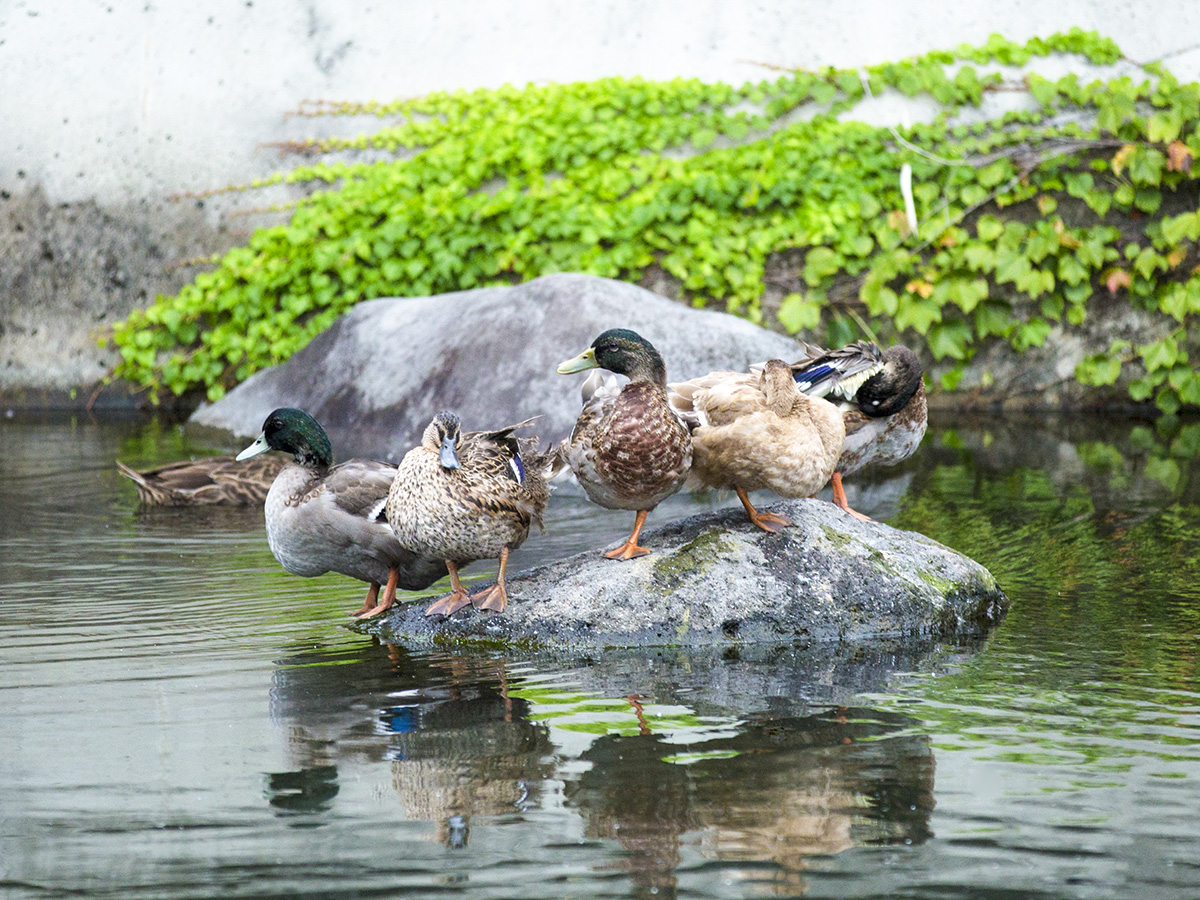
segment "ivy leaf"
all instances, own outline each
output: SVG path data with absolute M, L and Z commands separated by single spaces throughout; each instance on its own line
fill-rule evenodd
M 991 271 L 994 267 L 996 254 L 992 247 L 982 243 L 972 243 L 964 249 L 963 256 L 969 267 L 973 270 L 979 272 Z
M 1014 325 L 1009 304 L 993 301 L 983 303 L 976 308 L 974 316 L 976 333 L 982 338 L 990 335 L 1007 336 Z
M 1077 379 L 1084 384 L 1095 386 L 1105 386 L 1115 384 L 1120 375 L 1122 364 L 1119 358 L 1105 354 L 1097 354 L 1085 358 L 1076 366 L 1075 373 Z
M 1035 318 L 1018 326 L 1011 338 L 1010 342 L 1020 353 L 1033 346 L 1041 346 L 1052 329 L 1050 323 L 1040 318 Z
M 827 247 L 819 246 L 810 250 L 806 256 L 804 271 L 804 278 L 807 284 L 814 287 L 822 282 L 825 278 L 836 273 L 844 262 L 844 257 Z
M 1194 280 L 1189 280 L 1186 284 L 1174 284 L 1160 300 L 1160 309 L 1182 323 L 1188 314 L 1200 314 L 1200 285 Z
M 942 317 L 941 308 L 935 303 L 928 300 L 914 300 L 910 294 L 901 298 L 894 321 L 896 328 L 901 331 L 907 328 L 911 328 L 917 332 L 923 334 L 927 333 L 932 323 L 940 321 Z
M 1178 137 L 1182 124 L 1182 114 L 1177 110 L 1170 110 L 1156 113 L 1150 116 L 1147 122 L 1147 135 L 1151 141 L 1156 142 L 1168 143 L 1174 141 Z
M 1115 175 L 1120 176 L 1124 170 L 1130 158 L 1138 148 L 1132 144 L 1125 144 L 1116 151 L 1111 160 L 1111 167 L 1112 171 Z
M 803 330 L 811 330 L 819 324 L 821 315 L 821 307 L 819 303 L 810 301 L 798 293 L 793 293 L 785 297 L 778 312 L 778 319 L 789 332 L 793 334 Z
M 1147 460 L 1143 469 L 1143 473 L 1146 477 L 1158 482 L 1172 492 L 1178 488 L 1182 475 L 1179 465 L 1173 459 L 1157 457 L 1152 457 Z
M 1171 337 L 1137 347 L 1147 372 L 1151 373 L 1161 369 L 1172 367 L 1180 357 L 1180 352 L 1176 341 Z M 1186 352 L 1181 359 L 1186 360 Z
M 935 359 L 940 359 L 948 357 L 958 360 L 964 360 L 968 355 L 968 347 L 971 336 L 971 329 L 966 322 L 959 320 L 952 320 L 938 323 L 931 326 L 928 335 L 928 346 Z
M 1031 264 L 1028 258 L 1018 250 L 1004 250 L 997 253 L 995 275 L 997 283 L 1015 283 L 1031 272 Z
M 1167 167 L 1169 171 L 1189 173 L 1193 159 L 1193 154 L 1186 144 L 1178 140 L 1173 140 L 1167 147 Z
M 1081 284 L 1089 279 L 1089 271 L 1074 255 L 1064 255 L 1059 258 L 1057 270 L 1059 280 L 1069 285 Z
M 1101 274 L 1101 279 L 1111 294 L 1116 294 L 1122 287 L 1129 288 L 1131 283 L 1131 277 L 1128 270 L 1118 267 L 1111 267 Z
M 985 215 L 980 217 L 976 224 L 976 232 L 980 240 L 987 241 L 993 241 L 1000 237 L 1004 230 L 1004 226 L 1002 222 L 994 216 L 989 215 Z
M 935 293 L 943 306 L 947 302 L 954 303 L 965 313 L 969 313 L 975 309 L 979 303 L 988 297 L 988 285 L 985 279 L 980 278 L 969 280 L 956 278 L 940 282 L 935 289 Z

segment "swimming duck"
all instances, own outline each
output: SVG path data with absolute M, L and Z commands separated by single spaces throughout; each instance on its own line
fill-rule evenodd
M 586 351 L 558 366 L 557 373 L 568 374 L 591 369 L 601 369 L 629 377 L 629 383 L 620 388 L 615 378 L 594 372 L 583 385 L 583 408 L 569 437 L 559 445 L 558 452 L 593 502 L 606 508 L 637 511 L 632 535 L 619 547 L 605 554 L 606 558 L 626 560 L 651 552 L 637 541 L 649 511 L 683 487 L 692 461 L 692 443 L 688 428 L 667 402 L 665 363 L 655 348 L 639 334 L 627 329 L 610 329 L 600 334 Z
M 400 544 L 383 516 L 389 490 L 396 475 L 396 467 L 382 461 L 353 459 L 334 466 L 331 444 L 325 430 L 309 415 L 300 409 L 282 408 L 274 410 L 265 421 L 260 436 L 236 457 L 240 461 L 273 449 L 293 455 L 272 483 L 265 502 L 266 531 L 271 552 L 288 573 L 311 578 L 332 571 L 370 584 L 363 606 L 352 615 L 368 618 L 388 610 L 394 603 L 396 589 L 420 590 L 447 574 L 441 559 L 414 554 Z M 377 603 L 379 590 L 386 583 L 383 599 Z
M 789 364 L 773 358 L 757 373 L 715 372 L 687 382 L 668 385 L 671 403 L 691 425 L 694 457 L 688 486 L 735 490 L 753 524 L 770 533 L 793 523 L 784 516 L 756 511 L 748 496 L 748 491 L 767 488 L 784 497 L 809 497 L 828 482 L 843 449 L 845 434 L 839 409 L 824 399 L 803 395 L 798 389 Z
M 825 396 L 840 402 L 846 434 L 845 445 L 832 478 L 834 503 L 856 518 L 869 522 L 869 517 L 850 509 L 841 480 L 868 465 L 893 465 L 913 454 L 919 445 L 927 427 L 927 406 L 921 365 L 915 353 L 900 344 L 883 351 L 873 342 L 859 341 L 832 351 L 804 343 L 805 357 L 790 365 L 799 390 L 812 396 Z
M 426 609 L 426 615 L 450 615 L 469 603 L 480 609 L 503 611 L 507 602 L 505 575 L 509 551 L 518 548 L 527 538 L 532 521 L 540 525 L 549 492 L 544 472 L 547 461 L 536 453 L 536 438 L 517 438 L 512 433 L 527 422 L 490 432 L 461 432 L 460 420 L 453 412 L 441 411 L 425 429 L 421 444 L 404 455 L 387 495 L 386 518 L 402 545 L 419 549 L 422 554 L 444 560 L 451 579 L 452 592 Z M 459 580 L 458 568 L 476 560 L 495 557 L 500 561 L 496 585 L 471 596 Z
M 275 478 L 286 463 L 282 458 L 271 456 L 263 456 L 239 464 L 231 455 L 198 458 L 194 460 L 177 462 L 152 469 L 137 471 L 117 459 L 118 470 L 134 482 L 139 501 L 144 506 L 154 506 L 251 505 L 263 502 Z

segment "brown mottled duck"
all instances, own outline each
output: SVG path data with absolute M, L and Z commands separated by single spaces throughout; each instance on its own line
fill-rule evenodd
M 570 436 L 558 447 L 559 456 L 571 469 L 591 501 L 606 508 L 637 511 L 632 535 L 619 547 L 605 554 L 606 558 L 626 560 L 651 552 L 637 543 L 648 512 L 684 486 L 692 460 L 692 444 L 689 430 L 667 401 L 665 364 L 660 354 L 646 339 L 629 329 L 611 329 L 602 333 L 584 353 L 559 365 L 560 375 L 598 368 L 629 377 L 629 382 L 620 388 L 615 378 L 606 379 L 597 371 L 583 385 L 583 407 Z
M 386 517 L 400 543 L 426 556 L 444 560 L 452 582 L 452 592 L 427 608 L 426 615 L 450 615 L 470 603 L 476 608 L 502 612 L 507 603 L 505 576 L 509 552 L 523 544 L 534 521 L 540 526 L 549 493 L 544 470 L 548 461 L 536 452 L 536 438 L 518 438 L 512 433 L 524 423 L 489 432 L 462 432 L 459 419 L 452 411 L 440 411 L 423 432 L 421 444 L 404 455 L 387 497 Z M 457 570 L 471 561 L 497 557 L 500 569 L 495 586 L 471 595 L 462 584 Z

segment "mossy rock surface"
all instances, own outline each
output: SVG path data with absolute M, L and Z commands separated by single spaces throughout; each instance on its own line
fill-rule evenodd
M 406 643 L 493 644 L 499 646 L 548 647 L 683 646 L 758 643 L 787 644 L 891 638 L 950 638 L 984 633 L 1001 619 L 1009 601 L 988 571 L 978 563 L 926 537 L 878 523 L 861 523 L 823 500 L 781 501 L 771 509 L 791 517 L 795 525 L 771 535 L 754 528 L 740 508 L 702 514 L 643 532 L 641 543 L 654 551 L 650 555 L 625 562 L 606 560 L 598 548 L 508 577 L 509 607 L 501 614 L 464 609 L 450 618 L 423 615 L 427 602 L 396 607 L 390 615 L 360 627 L 383 638 Z

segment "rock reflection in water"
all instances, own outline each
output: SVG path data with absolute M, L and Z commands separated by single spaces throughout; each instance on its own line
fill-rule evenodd
M 928 820 L 933 807 L 934 765 L 932 752 L 924 736 L 901 733 L 913 723 L 901 716 L 845 707 L 808 717 L 767 719 L 746 723 L 735 737 L 704 742 L 696 755 L 653 730 L 649 721 L 638 735 L 608 735 L 599 739 L 582 755 L 593 767 L 565 787 L 568 800 L 587 819 L 587 835 L 616 841 L 628 854 L 620 863 L 642 890 L 673 897 L 683 843 L 696 841 L 705 857 L 773 866 L 772 883 L 791 889 L 803 883 L 800 875 L 812 857 L 838 853 L 863 843 L 919 843 L 931 836 Z
M 412 654 L 397 646 L 375 646 L 330 652 L 310 649 L 289 654 L 276 671 L 271 699 L 272 714 L 283 727 L 293 771 L 268 776 L 268 801 L 279 814 L 318 820 L 336 803 L 338 765 L 351 757 L 390 766 L 392 787 L 409 820 L 432 822 L 436 839 L 449 849 L 466 848 L 474 824 L 542 808 L 561 782 L 565 804 L 582 818 L 585 836 L 612 842 L 624 852 L 610 867 L 626 872 L 640 888 L 671 897 L 687 848 L 760 879 L 765 870 L 774 884 L 794 888 L 813 859 L 867 843 L 921 843 L 929 837 L 935 765 L 927 741 L 904 716 L 841 704 L 860 691 L 878 688 L 892 673 L 917 668 L 935 647 L 745 648 L 744 653 L 688 652 L 613 653 L 543 680 L 526 661 L 514 688 L 507 661 L 494 657 Z M 649 691 L 657 698 L 621 692 L 633 688 Z

